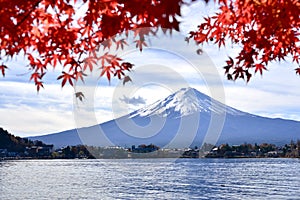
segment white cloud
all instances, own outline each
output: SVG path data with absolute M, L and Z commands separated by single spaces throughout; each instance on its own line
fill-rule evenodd
M 46 109 L 35 108 L 24 105 L 11 105 L 5 108 L 0 108 L 1 123 L 1 127 L 7 129 L 14 134 L 22 136 L 27 136 L 38 135 L 60 131 L 66 130 L 74 127 L 74 121 L 70 119 L 72 119 L 72 111 L 64 111 L 53 108 L 55 107 L 50 107 Z
M 144 105 L 146 104 L 146 100 L 142 97 L 141 96 L 133 97 L 130 98 L 124 95 L 122 99 L 121 97 L 119 100 L 127 104 L 134 105 L 132 106 Z

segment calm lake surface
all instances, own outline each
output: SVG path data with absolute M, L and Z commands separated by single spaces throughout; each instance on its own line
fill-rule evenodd
M 143 199 L 263 199 L 300 199 L 300 159 L 180 159 L 176 160 L 168 159 L 126 159 L 122 160 L 31 160 L 9 161 L 0 161 L 0 200 L 26 199 Z

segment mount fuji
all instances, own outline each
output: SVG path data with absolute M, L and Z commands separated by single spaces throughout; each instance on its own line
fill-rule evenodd
M 31 140 L 40 140 L 46 143 L 53 144 L 58 147 L 81 144 L 96 146 L 117 146 L 130 147 L 131 145 L 148 144 L 152 143 L 163 148 L 179 148 L 186 147 L 201 146 L 204 142 L 214 144 L 229 143 L 229 144 L 256 143 L 272 143 L 278 145 L 282 145 L 288 143 L 292 140 L 300 139 L 300 122 L 291 120 L 267 118 L 243 112 L 223 104 L 217 101 L 193 88 L 183 88 L 165 98 L 143 108 L 135 111 L 125 116 L 94 126 L 69 130 L 58 133 L 40 136 L 30 137 Z

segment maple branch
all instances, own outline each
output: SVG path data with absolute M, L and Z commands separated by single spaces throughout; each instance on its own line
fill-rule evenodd
M 39 3 L 43 1 L 44 0 L 38 0 L 32 7 L 30 11 L 29 9 L 29 12 L 23 17 L 19 23 L 16 23 L 18 24 L 14 27 L 18 28 L 30 15 L 36 8 L 39 4 Z
M 62 20 L 61 22 L 60 16 L 58 12 L 56 7 L 55 6 L 54 10 L 56 14 L 57 19 L 61 27 L 63 27 Z
M 126 71 L 130 71 L 133 65 L 129 63 L 121 63 L 121 59 L 117 55 L 107 54 L 100 58 L 95 52 L 103 47 L 103 51 L 110 48 L 123 49 L 132 36 L 134 46 L 141 51 L 147 45 L 149 36 L 155 36 L 161 27 L 163 34 L 172 34 L 173 30 L 179 31 L 180 20 L 176 18 L 181 16 L 181 7 L 184 5 L 188 6 L 197 0 L 186 1 L 182 0 L 102 0 L 74 0 L 46 0 L 22 1 L 0 0 L 1 13 L 0 28 L 0 59 L 17 56 L 23 50 L 27 57 L 32 75 L 31 79 L 35 82 L 37 89 L 43 87 L 42 78 L 50 67 L 55 68 L 58 61 L 64 67 L 65 73 L 59 76 L 63 86 L 68 82 L 71 86 L 79 79 L 83 80 L 85 69 L 93 70 L 99 60 L 103 61 L 101 76 L 106 76 L 109 81 L 113 77 L 123 78 Z M 269 62 L 283 59 L 291 55 L 294 63 L 300 63 L 299 31 L 299 16 L 300 8 L 297 0 L 276 1 L 272 0 L 257 1 L 241 0 L 220 0 L 215 2 L 219 7 L 218 13 L 204 18 L 204 22 L 199 25 L 197 30 L 191 32 L 185 40 L 194 39 L 197 45 L 205 43 L 214 43 L 220 47 L 227 45 L 225 41 L 230 41 L 234 45 L 239 46 L 241 50 L 236 57 L 229 57 L 224 68 L 228 79 L 235 80 L 239 78 L 244 79 L 248 82 L 255 73 L 261 74 L 267 70 Z M 0 73 L 4 76 L 7 66 L 3 63 L 0 67 Z M 85 12 L 84 16 L 78 17 L 75 12 L 79 10 Z M 126 37 L 120 40 L 115 39 L 124 33 Z M 134 31 L 133 35 L 128 36 L 128 30 Z M 202 49 L 198 49 L 196 54 L 203 54 Z M 300 76 L 300 66 L 295 71 Z M 83 5 L 87 6 L 87 10 L 81 9 Z M 210 0 L 202 0 L 206 3 Z M 34 56 L 29 52 L 35 52 Z

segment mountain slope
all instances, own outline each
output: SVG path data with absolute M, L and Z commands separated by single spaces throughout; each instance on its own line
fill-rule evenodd
M 97 125 L 76 130 L 71 130 L 49 135 L 30 138 L 41 140 L 47 143 L 52 143 L 58 147 L 68 145 L 76 145 L 82 142 L 87 145 L 104 146 L 127 146 L 152 143 L 162 147 L 176 147 L 199 146 L 204 142 L 219 143 L 240 144 L 245 142 L 250 143 L 261 143 L 265 142 L 272 143 L 279 145 L 289 143 L 291 139 L 295 140 L 300 138 L 300 122 L 290 120 L 266 118 L 246 113 L 225 105 L 192 88 L 184 88 L 162 100 L 156 102 L 134 112 L 129 115 Z

